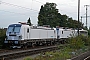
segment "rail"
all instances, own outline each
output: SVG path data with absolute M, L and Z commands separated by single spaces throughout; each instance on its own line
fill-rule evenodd
M 84 59 L 85 60 L 90 60 L 90 56 L 89 56 Z
M 21 57 L 31 55 L 43 52 L 55 50 L 57 49 L 57 46 L 51 46 L 42 48 L 33 49 L 25 50 L 12 52 L 10 54 L 9 52 L 7 53 L 0 54 L 0 60 L 11 60 L 12 59 Z

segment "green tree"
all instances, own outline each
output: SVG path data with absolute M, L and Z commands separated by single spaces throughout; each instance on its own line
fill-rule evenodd
M 61 15 L 58 11 L 59 10 L 55 7 L 58 6 L 54 3 L 47 3 L 43 5 L 42 4 L 40 11 L 39 10 L 38 21 L 38 25 L 42 26 L 43 25 L 50 25 L 52 27 L 60 26 L 61 27 L 65 27 L 74 28 L 78 28 L 78 21 L 77 20 L 73 20 L 70 16 L 70 19 L 68 15 L 67 17 L 66 13 L 65 15 Z M 80 21 L 79 24 L 79 28 L 83 28 L 83 25 Z
M 62 15 L 58 16 L 60 17 L 60 26 L 63 27 L 67 27 L 67 22 L 68 16 L 66 15 Z
M 30 27 L 31 25 L 31 23 L 30 16 L 28 20 L 27 19 L 27 23 Z
M 54 3 L 46 3 L 46 4 L 41 6 L 41 8 L 39 12 L 38 19 L 38 25 L 42 25 L 40 26 L 45 25 L 50 25 L 51 27 L 55 27 L 60 25 L 59 21 L 60 23 L 60 18 L 58 18 L 58 15 L 61 15 L 58 13 L 58 9 L 56 9 L 56 6 L 58 6 Z

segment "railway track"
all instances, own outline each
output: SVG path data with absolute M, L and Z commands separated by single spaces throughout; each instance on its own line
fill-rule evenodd
M 10 50 L 0 49 L 0 54 L 3 53 L 8 52 Z
M 12 52 L 25 50 L 27 49 L 1 49 L 0 51 L 0 55 L 1 54 L 9 52 Z
M 9 52 L 0 54 L 0 60 L 13 60 L 11 59 L 22 57 L 35 54 L 48 51 L 56 50 L 57 48 L 57 46 L 47 46 L 49 47 L 39 48 L 31 49 L 23 50 L 19 51 L 21 50 L 17 51 Z
M 46 46 L 37 46 L 33 47 L 25 48 L 16 49 L 18 48 L 14 49 L 0 49 L 0 54 L 10 52 L 21 51 L 31 49 L 35 49 L 44 47 L 48 47 Z
M 90 60 L 90 56 L 89 56 L 84 59 L 85 60 Z

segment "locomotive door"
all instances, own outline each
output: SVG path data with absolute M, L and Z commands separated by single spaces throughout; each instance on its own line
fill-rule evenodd
M 27 39 L 29 39 L 29 32 L 30 34 L 29 28 L 27 28 Z

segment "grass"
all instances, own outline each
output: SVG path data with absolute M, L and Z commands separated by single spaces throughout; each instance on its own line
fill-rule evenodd
M 23 60 L 64 60 L 69 59 L 82 53 L 88 51 L 88 47 L 86 46 L 82 48 L 77 50 L 78 49 L 72 49 L 68 47 L 64 47 L 64 48 L 59 50 L 47 52 L 44 53 L 46 54 L 42 54 L 42 53 L 36 57 L 32 59 L 33 58 L 27 57 Z
M 46 54 L 42 54 L 42 53 L 33 59 L 31 60 L 63 60 L 70 59 L 75 56 L 80 55 L 80 54 L 85 52 L 89 50 L 90 50 L 90 40 L 81 36 L 80 37 L 72 38 L 70 38 L 69 43 L 64 45 L 60 45 L 58 46 L 59 50 L 47 52 L 44 53 Z M 88 45 L 84 45 L 87 44 L 88 41 Z M 83 38 L 84 38 L 84 39 L 83 40 Z M 27 58 L 27 60 L 28 60 L 28 59 Z

